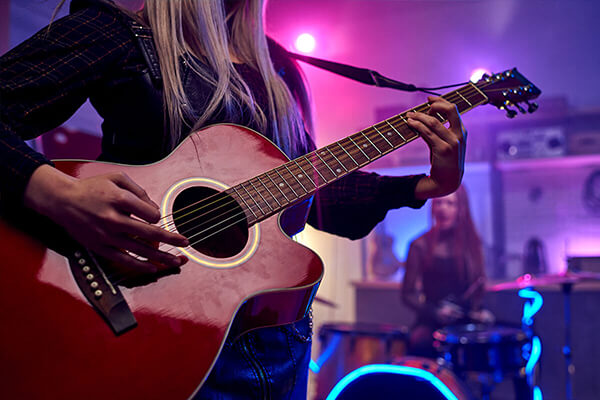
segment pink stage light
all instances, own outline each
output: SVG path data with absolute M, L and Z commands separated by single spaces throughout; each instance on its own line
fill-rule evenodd
M 316 45 L 316 40 L 311 34 L 307 33 L 303 33 L 296 38 L 295 45 L 296 49 L 301 52 L 306 53 L 311 53 L 315 49 Z
M 486 69 L 482 68 L 477 68 L 479 69 L 475 69 L 471 74 L 470 81 L 474 83 L 478 82 L 482 77 L 484 74 L 491 75 L 492 75 L 491 72 Z

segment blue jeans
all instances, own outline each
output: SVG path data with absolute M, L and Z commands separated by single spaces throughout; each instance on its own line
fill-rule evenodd
M 249 332 L 235 341 L 228 338 L 212 371 L 194 400 L 240 400 L 244 399 L 255 400 L 261 399 L 270 400 L 305 400 L 307 396 L 308 369 L 310 358 L 312 327 L 309 316 L 298 322 L 278 327 L 264 328 Z

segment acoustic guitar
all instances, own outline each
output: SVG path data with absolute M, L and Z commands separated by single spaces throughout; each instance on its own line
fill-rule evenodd
M 135 166 L 83 161 L 56 161 L 56 168 L 78 178 L 123 171 L 144 188 L 161 209 L 161 224 L 188 237 L 191 245 L 184 249 L 162 244 L 161 250 L 184 254 L 191 260 L 178 270 L 151 276 L 124 277 L 39 215 L 22 224 L 0 220 L 0 365 L 0 397 L 4 399 L 189 399 L 200 388 L 216 360 L 228 334 L 238 336 L 255 328 L 285 324 L 304 318 L 323 275 L 323 264 L 314 252 L 289 238 L 302 227 L 312 195 L 318 190 L 416 139 L 419 135 L 406 124 L 406 111 L 294 160 L 289 160 L 274 144 L 255 131 L 237 125 L 214 125 L 191 134 L 169 156 L 151 165 Z M 542 92 L 514 69 L 465 85 L 443 96 L 463 113 L 487 102 L 507 111 L 511 118 L 516 109 L 532 112 L 538 105 L 529 102 Z M 427 112 L 430 104 L 423 104 L 409 111 Z M 520 103 L 527 102 L 527 111 Z

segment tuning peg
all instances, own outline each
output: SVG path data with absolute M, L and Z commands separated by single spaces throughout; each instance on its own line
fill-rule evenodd
M 516 103 L 514 105 L 516 106 L 520 113 L 521 112 L 522 114 L 526 114 L 527 112 L 520 104 Z
M 509 108 L 506 106 L 503 107 L 503 108 L 506 112 L 507 117 L 512 119 L 513 118 L 517 115 L 517 111 L 514 110 Z
M 526 103 L 528 106 L 528 112 L 531 113 L 535 112 L 539 107 L 539 105 L 538 104 L 534 102 L 535 103 L 529 103 L 527 100 Z

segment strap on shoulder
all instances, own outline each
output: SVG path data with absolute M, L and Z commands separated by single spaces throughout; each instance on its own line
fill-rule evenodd
M 158 58 L 153 39 L 151 29 L 137 21 L 137 20 L 126 12 L 122 10 L 111 0 L 72 0 L 70 4 L 70 14 L 86 8 L 96 6 L 112 12 L 121 19 L 122 22 L 127 25 L 134 37 L 137 44 L 143 55 L 150 72 L 150 74 L 153 84 L 158 87 L 161 87 L 162 80 Z
M 162 80 L 159 62 L 152 35 L 152 32 L 150 28 L 145 26 L 133 19 L 128 18 L 128 24 L 141 50 L 147 64 L 150 70 L 152 80 L 155 85 L 160 86 Z

